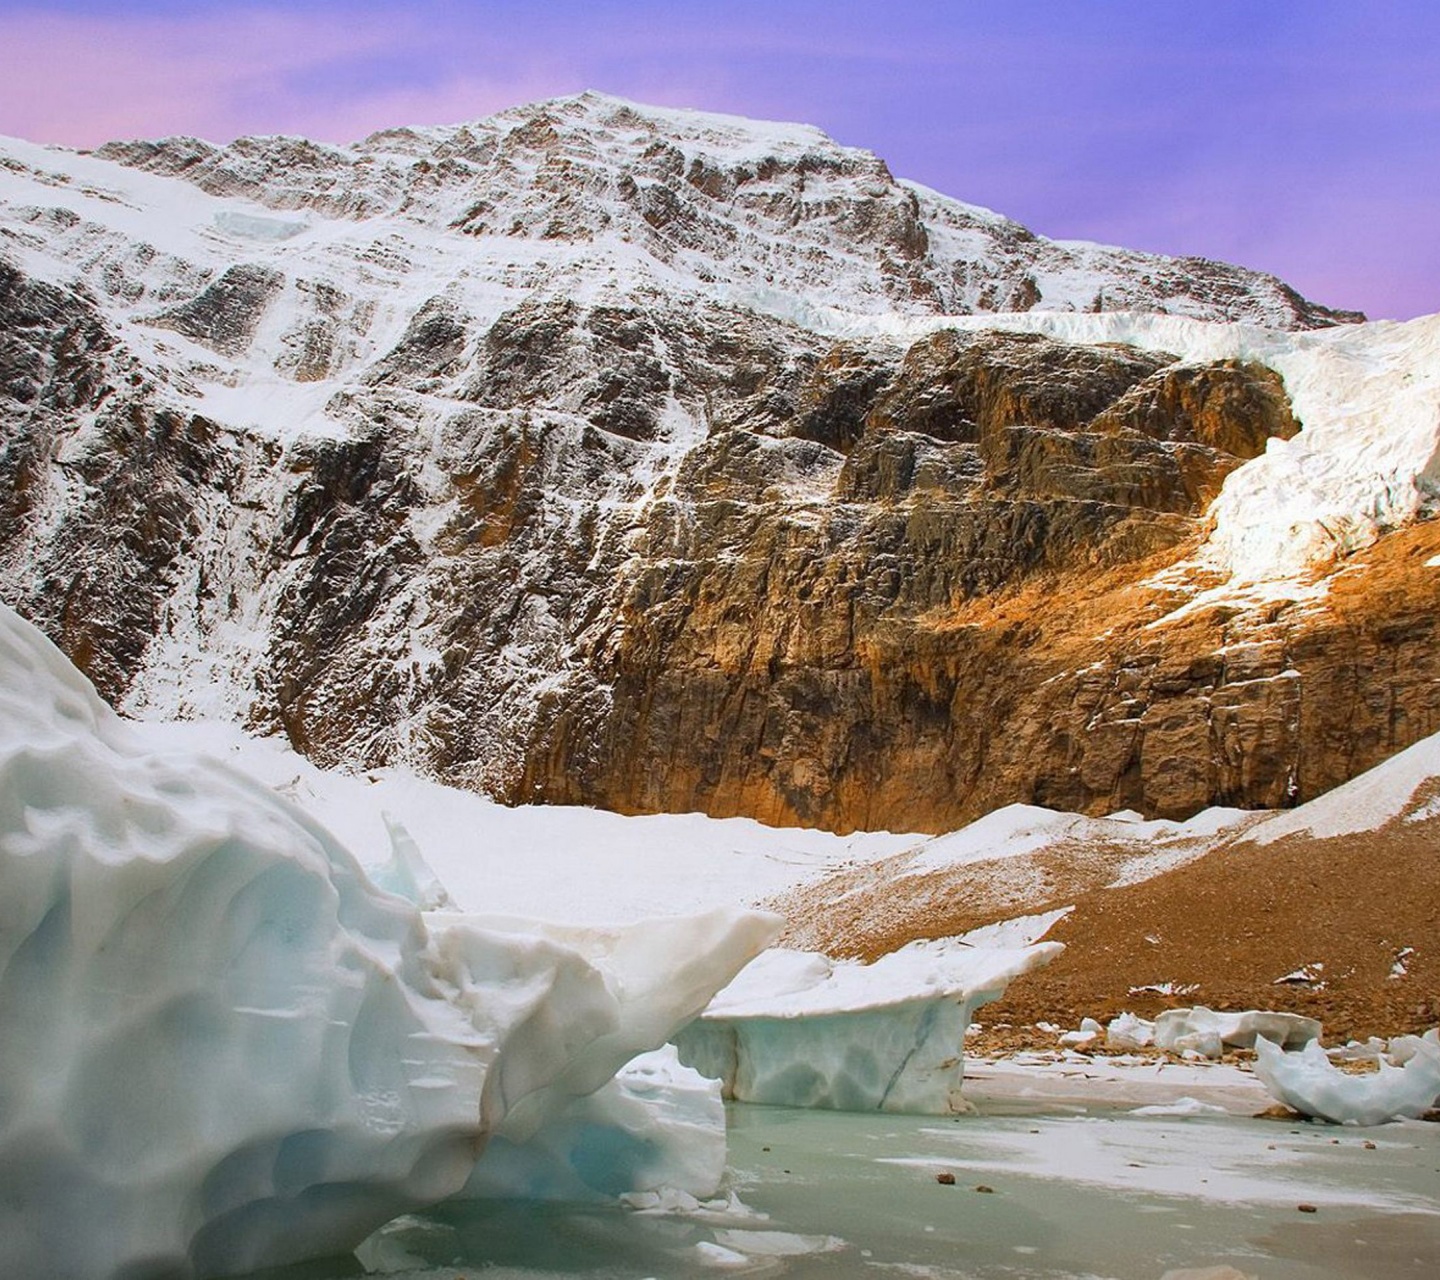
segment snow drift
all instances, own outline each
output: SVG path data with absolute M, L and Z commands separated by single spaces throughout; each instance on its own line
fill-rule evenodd
M 0 607 L 0 1275 L 95 1280 L 128 1275 L 221 1276 L 349 1250 L 390 1217 L 460 1190 L 492 1135 L 546 1146 L 545 1125 L 600 1088 L 634 1055 L 659 1046 L 773 937 L 775 918 L 723 909 L 686 922 L 557 934 L 459 915 L 427 919 L 413 902 L 376 888 L 343 846 L 301 811 L 222 763 L 151 752 L 36 629 Z M 644 1130 L 643 1080 L 601 1105 L 603 1122 Z M 657 1123 L 651 1137 L 685 1130 Z

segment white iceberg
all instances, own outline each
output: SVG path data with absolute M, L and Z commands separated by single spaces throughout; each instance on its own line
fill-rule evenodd
M 1317 1041 L 1309 1043 L 1300 1051 L 1288 1053 L 1263 1038 L 1256 1042 L 1256 1073 L 1274 1099 L 1302 1114 L 1334 1123 L 1372 1126 L 1396 1119 L 1419 1117 L 1437 1105 L 1440 1094 L 1440 1051 L 1433 1042 L 1417 1039 L 1418 1048 L 1403 1068 L 1392 1067 L 1381 1058 L 1377 1073 L 1347 1074 L 1334 1067 Z
M 341 844 L 289 802 L 217 761 L 151 752 L 36 629 L 0 606 L 0 1275 L 95 1280 L 138 1274 L 185 1278 L 226 1276 L 349 1250 L 389 1218 L 462 1189 L 492 1134 L 515 1146 L 544 1141 L 548 1123 L 567 1124 L 575 1098 L 595 1093 L 635 1054 L 659 1046 L 774 935 L 776 918 L 746 911 L 562 935 L 463 915 L 425 917 L 411 901 L 376 888 Z M 635 1109 L 614 1092 L 595 1105 L 626 1110 L 619 1127 L 637 1133 Z M 421 864 L 402 846 L 411 888 L 428 897 Z
M 943 1114 L 968 1110 L 962 1096 L 964 1034 L 977 1007 L 1001 996 L 1011 980 L 1042 965 L 1063 950 L 1063 944 L 1026 942 L 978 947 L 962 939 L 913 943 L 870 964 L 833 961 L 823 955 L 775 949 L 755 959 L 675 1041 L 682 1061 L 721 1081 L 727 1097 L 745 1101 L 800 1107 Z
M 1127 1011 L 1110 1021 L 1105 1030 L 1105 1046 L 1112 1051 L 1132 1051 L 1150 1047 L 1154 1042 L 1155 1024 Z
M 1257 1037 L 1264 1038 L 1286 1048 L 1296 1048 L 1318 1039 L 1322 1029 L 1319 1021 L 1294 1014 L 1270 1011 L 1217 1012 L 1204 1006 L 1167 1010 L 1158 1015 L 1154 1025 L 1154 1043 L 1158 1048 L 1177 1053 L 1191 1052 L 1207 1058 L 1219 1058 L 1225 1048 L 1252 1048 L 1257 1042 Z

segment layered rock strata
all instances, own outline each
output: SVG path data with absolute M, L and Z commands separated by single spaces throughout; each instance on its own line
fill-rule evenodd
M 1232 576 L 1207 553 L 1211 504 L 1230 476 L 1308 439 L 1276 359 L 1283 334 L 1199 325 L 1106 339 L 1105 316 L 1012 317 L 991 331 L 929 314 L 979 308 L 1023 247 L 1047 307 L 1079 306 L 1057 283 L 1081 255 L 1111 291 L 1151 308 L 1301 327 L 1339 318 L 1239 269 L 1145 271 L 1136 255 L 1029 240 L 1004 220 L 894 182 L 869 159 L 810 133 L 580 98 L 457 130 L 386 133 L 346 151 L 272 138 L 217 149 L 179 139 L 76 156 L 12 144 L 0 187 L 0 591 L 49 632 L 113 702 L 136 714 L 232 716 L 280 732 L 321 763 L 366 768 L 402 761 L 508 799 L 731 814 L 841 828 L 945 829 L 1007 800 L 1182 816 L 1210 803 L 1273 806 L 1316 794 L 1437 728 L 1433 577 L 1420 555 L 1430 490 L 1369 519 L 1370 551 L 1355 537 L 1285 589 L 1196 596 Z M 978 258 L 956 256 L 962 223 Z

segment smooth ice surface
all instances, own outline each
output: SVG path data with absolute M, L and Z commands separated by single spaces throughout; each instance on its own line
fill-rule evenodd
M 997 1102 L 981 1094 L 981 1113 L 947 1120 L 733 1105 L 730 1109 L 731 1184 L 741 1203 L 625 1214 L 601 1207 L 453 1205 L 398 1224 L 386 1232 L 395 1271 L 411 1280 L 535 1280 L 562 1275 L 700 1280 L 719 1273 L 705 1264 L 712 1245 L 745 1259 L 745 1274 L 828 1280 L 875 1280 L 886 1275 L 931 1280 L 1155 1280 L 1168 1271 L 1223 1266 L 1267 1280 L 1433 1280 L 1440 1241 L 1440 1126 L 1413 1122 L 1370 1132 L 1250 1119 L 1258 1089 L 1246 1076 L 1237 1115 L 1140 1116 L 1090 1097 L 1088 1108 Z M 1206 1065 L 1175 1070 L 1222 1080 L 1241 1079 L 1231 1068 Z M 1073 1085 L 1068 1065 L 1031 1072 L 1045 1083 Z M 355 1273 L 338 1267 L 303 1280 L 340 1280 Z M 955 1175 L 954 1186 L 936 1183 L 941 1170 Z M 1190 1085 L 1155 1099 L 1175 1102 Z M 1317 1214 L 1297 1213 L 1300 1203 L 1317 1206 Z
M 1440 1103 L 1440 1049 L 1420 1039 L 1418 1050 L 1398 1069 L 1379 1059 L 1377 1072 L 1357 1075 L 1344 1073 L 1331 1064 L 1323 1049 L 1313 1041 L 1298 1052 L 1287 1052 L 1263 1039 L 1256 1042 L 1256 1074 L 1276 1100 L 1305 1115 L 1339 1124 L 1374 1125 L 1397 1119 L 1420 1117 Z
M 550 1141 L 574 1099 L 597 1091 L 633 1056 L 661 1044 L 774 935 L 776 918 L 737 910 L 612 930 L 555 930 L 455 914 L 426 916 L 407 898 L 379 890 L 335 837 L 269 789 L 213 760 L 150 751 L 39 632 L 0 606 L 0 1275 L 68 1280 L 226 1275 L 350 1249 L 386 1219 L 459 1190 L 492 1133 L 515 1145 Z M 610 1116 L 599 1111 L 583 1138 L 604 1141 Z M 410 879 L 424 897 L 424 865 L 409 858 Z M 621 1127 L 638 1133 L 632 1107 Z
M 1011 980 L 1051 960 L 1064 946 L 1032 941 L 1059 913 L 1053 913 L 1027 931 L 1016 921 L 1007 932 L 992 928 L 984 938 L 915 942 L 870 964 L 833 961 L 819 954 L 773 949 L 756 958 L 676 1040 L 683 1061 L 722 1081 L 727 1098 L 778 1105 L 943 1114 L 967 1109 L 961 1094 L 964 1033 L 977 1007 L 1000 996 Z

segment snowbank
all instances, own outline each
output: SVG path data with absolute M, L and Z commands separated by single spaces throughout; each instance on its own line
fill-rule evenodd
M 941 1114 L 967 1110 L 961 1094 L 964 1033 L 977 1007 L 1000 997 L 1011 980 L 1048 962 L 1064 948 L 1060 943 L 1037 943 L 1025 936 L 1023 941 L 976 946 L 964 939 L 913 943 L 870 964 L 836 962 L 818 954 L 774 949 L 755 959 L 676 1040 L 682 1061 L 721 1081 L 727 1097 L 787 1106 Z
M 224 1276 L 350 1250 L 387 1219 L 460 1190 L 489 1138 L 555 1147 L 553 1125 L 574 1125 L 573 1100 L 599 1090 L 634 1055 L 659 1046 L 774 936 L 776 918 L 736 910 L 615 930 L 554 930 L 459 915 L 425 917 L 412 901 L 377 888 L 336 838 L 273 792 L 217 762 L 150 751 L 39 632 L 0 606 L 0 1274 L 106 1280 L 119 1275 Z M 633 1076 L 595 1104 L 607 1129 L 588 1128 L 567 1157 L 582 1182 L 586 1142 L 644 1133 L 644 1080 Z M 691 1134 L 716 1116 L 702 1099 L 685 1126 L 651 1125 L 649 1140 Z M 408 888 L 423 896 L 427 878 L 412 849 L 400 850 Z M 668 1177 L 677 1165 L 657 1150 L 645 1169 Z
M 854 861 L 870 862 L 916 844 L 918 835 L 858 832 L 844 837 L 816 829 L 776 828 L 745 818 L 713 819 L 700 814 L 623 815 L 579 806 L 539 805 L 503 806 L 480 794 L 431 781 L 400 765 L 354 776 L 320 769 L 279 739 L 255 737 L 222 722 L 145 722 L 131 726 L 150 743 L 167 750 L 218 757 L 300 804 L 355 853 L 373 880 L 408 896 L 425 888 L 414 881 L 432 873 L 403 865 L 420 853 L 461 909 L 522 916 L 542 912 L 546 919 L 586 925 L 621 925 L 664 915 L 689 915 L 775 896 Z M 397 856 L 396 825 L 412 838 Z

